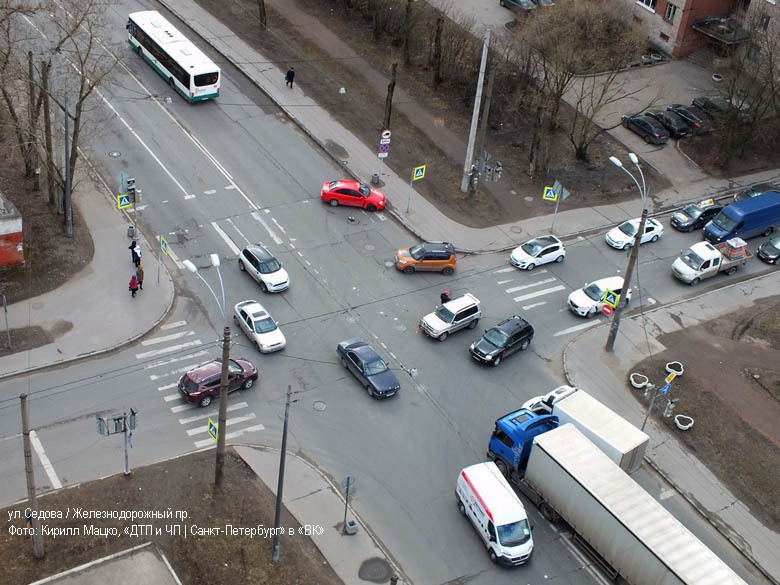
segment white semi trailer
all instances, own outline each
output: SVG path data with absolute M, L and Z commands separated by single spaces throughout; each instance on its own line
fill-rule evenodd
M 620 577 L 630 585 L 748 585 L 740 577 L 606 455 L 570 423 L 535 436 L 522 482 L 523 492 L 533 491 L 538 504 L 554 510 L 572 529 L 576 536 L 600 561 L 613 578 Z

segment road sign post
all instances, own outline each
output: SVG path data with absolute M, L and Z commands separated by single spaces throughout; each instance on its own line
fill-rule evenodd
M 426 170 L 426 165 L 421 165 L 414 168 L 411 175 L 409 186 L 407 205 L 406 213 L 409 214 L 411 207 L 412 185 L 414 181 L 420 180 L 424 178 Z

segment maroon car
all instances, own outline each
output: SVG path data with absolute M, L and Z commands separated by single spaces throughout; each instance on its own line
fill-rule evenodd
M 214 399 L 219 397 L 222 365 L 221 360 L 214 360 L 189 371 L 182 376 L 178 383 L 178 391 L 185 401 L 205 407 L 211 404 Z M 229 359 L 228 376 L 228 393 L 241 389 L 248 389 L 253 387 L 255 382 L 258 378 L 258 372 L 255 366 L 244 358 Z

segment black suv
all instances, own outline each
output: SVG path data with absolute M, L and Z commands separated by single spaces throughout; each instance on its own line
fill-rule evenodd
M 485 332 L 483 336 L 470 345 L 471 356 L 479 362 L 489 364 L 495 367 L 500 364 L 504 356 L 524 350 L 529 346 L 534 334 L 534 329 L 528 322 L 516 315 L 502 321 L 497 325 Z

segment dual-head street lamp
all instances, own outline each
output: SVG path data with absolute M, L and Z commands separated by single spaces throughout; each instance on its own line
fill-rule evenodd
M 636 154 L 631 152 L 628 156 L 640 175 L 641 183 L 633 173 L 624 167 L 622 162 L 615 156 L 608 158 L 612 163 L 631 177 L 639 192 L 642 202 L 642 211 L 639 224 L 630 253 L 624 279 L 623 291 L 614 310 L 608 338 L 604 349 L 609 352 L 613 351 L 619 327 L 621 314 L 628 301 L 628 292 L 632 275 L 637 258 L 642 235 L 644 231 L 648 213 L 647 206 L 647 188 L 643 172 L 639 164 L 639 160 Z
M 195 264 L 189 260 L 183 260 L 184 266 L 198 277 L 210 290 L 220 310 L 223 320 L 224 332 L 223 332 L 221 377 L 219 399 L 219 410 L 215 474 L 215 485 L 219 488 L 222 484 L 225 454 L 225 438 L 227 431 L 226 425 L 230 347 L 230 329 L 227 323 L 226 302 L 223 282 L 219 268 L 221 263 L 218 254 L 210 254 L 211 265 L 217 269 L 221 290 L 221 301 L 209 283 L 203 278 Z

